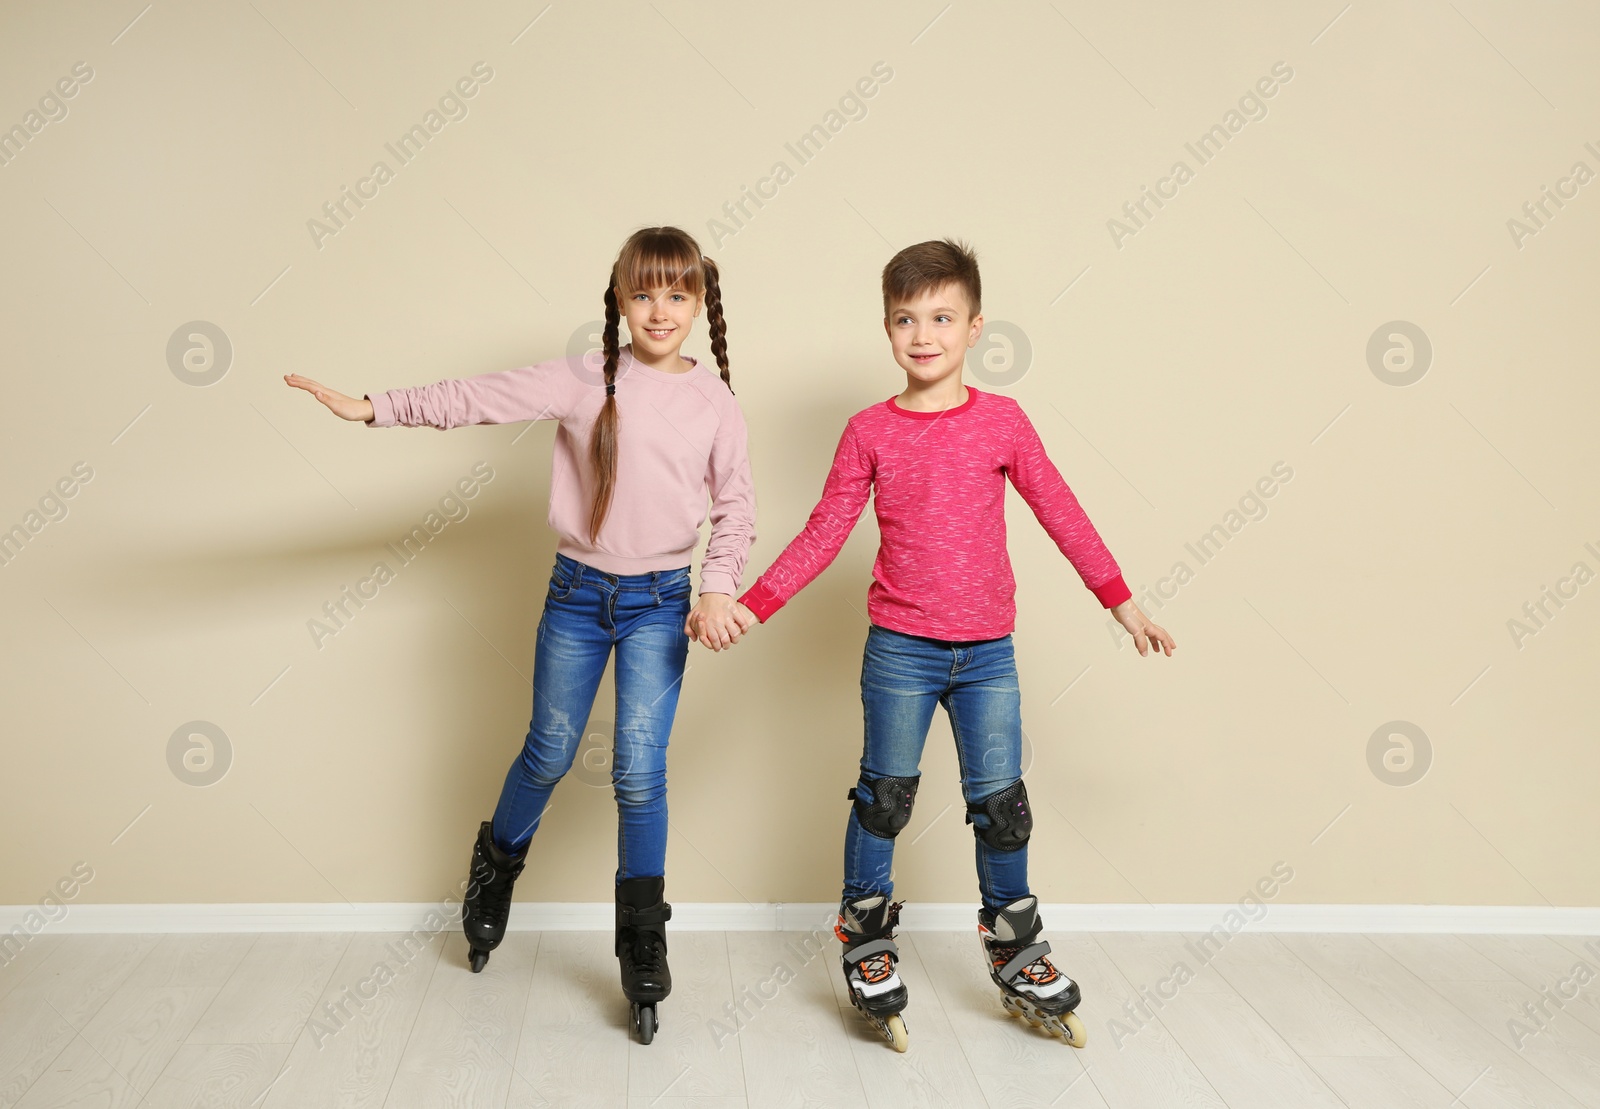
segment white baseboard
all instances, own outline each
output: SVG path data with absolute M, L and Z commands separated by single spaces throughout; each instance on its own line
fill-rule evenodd
M 1284 904 L 1268 904 L 1245 911 L 1237 904 L 1045 904 L 1041 909 L 1048 932 L 1128 931 L 1205 932 L 1219 926 L 1230 931 L 1362 933 L 1454 933 L 1600 935 L 1600 907 Z M 446 918 L 454 928 L 458 908 L 445 903 L 67 904 L 63 907 L 0 906 L 0 942 L 17 928 L 27 933 L 360 932 L 438 930 Z M 831 903 L 683 903 L 674 903 L 672 928 L 687 931 L 830 931 L 838 907 Z M 509 923 L 512 931 L 610 930 L 614 923 L 611 903 L 516 902 Z M 910 903 L 904 910 L 900 927 L 910 931 L 964 931 L 976 927 L 976 904 Z

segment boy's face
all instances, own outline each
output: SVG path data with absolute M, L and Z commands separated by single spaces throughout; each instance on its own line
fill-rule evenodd
M 981 335 L 983 320 L 981 315 L 972 315 L 967 296 L 961 286 L 952 282 L 924 292 L 910 299 L 892 304 L 885 325 L 897 362 L 910 378 L 925 383 L 932 383 L 960 373 L 965 361 L 966 351 L 975 345 Z
M 704 300 L 678 287 L 660 287 L 646 290 L 636 290 L 629 294 L 618 292 L 618 301 L 636 349 L 647 357 L 668 355 L 677 351 L 689 333 L 693 321 L 700 311 Z

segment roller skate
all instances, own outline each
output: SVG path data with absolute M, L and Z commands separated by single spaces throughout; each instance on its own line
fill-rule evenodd
M 515 855 L 507 855 L 492 842 L 492 821 L 483 821 L 473 847 L 469 887 L 462 904 L 462 924 L 470 949 L 470 965 L 473 973 L 481 972 L 492 950 L 500 944 L 504 936 L 515 882 L 525 866 L 527 847 Z
M 1013 902 L 995 914 L 981 908 L 979 912 L 979 936 L 990 967 L 991 978 L 1000 987 L 1002 1003 L 1008 1013 L 1020 1016 L 1033 1027 L 1041 1027 L 1076 1048 L 1086 1044 L 1086 1030 L 1074 1011 L 1081 1001 L 1079 985 L 1056 969 L 1047 957 L 1050 943 L 1038 938 L 1042 925 L 1037 909 L 1037 898 L 1031 895 Z
M 667 945 L 664 925 L 671 916 L 671 906 L 664 902 L 664 876 L 625 879 L 616 886 L 616 927 L 615 950 L 619 959 L 622 990 L 631 1004 L 631 1018 L 641 1044 L 650 1044 L 658 1027 L 657 1004 L 671 993 L 671 977 L 667 959 Z
M 892 939 L 902 903 L 890 902 L 883 894 L 851 901 L 845 901 L 834 932 L 843 944 L 841 962 L 852 1003 L 898 1052 L 906 1052 L 909 1043 L 906 1026 L 900 1014 L 908 1003 L 908 992 L 897 974 L 898 948 Z

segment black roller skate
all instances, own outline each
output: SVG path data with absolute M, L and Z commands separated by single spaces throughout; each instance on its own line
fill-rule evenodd
M 907 1030 L 901 1014 L 908 1002 L 908 992 L 897 973 L 898 947 L 892 940 L 902 903 L 890 901 L 882 894 L 843 903 L 835 931 L 843 946 L 841 962 L 852 1003 L 898 1052 L 906 1052 L 909 1043 Z
M 507 855 L 492 842 L 492 821 L 483 821 L 473 847 L 469 886 L 462 904 L 462 924 L 470 949 L 470 965 L 473 973 L 481 972 L 492 950 L 500 944 L 505 932 L 515 882 L 525 866 L 527 847 L 515 855 Z
M 1046 956 L 1051 949 L 1049 943 L 1038 938 L 1042 925 L 1037 909 L 1037 898 L 1031 895 L 1011 903 L 996 914 L 982 908 L 979 912 L 979 933 L 993 980 L 1000 988 L 1006 1012 L 1020 1016 L 1033 1027 L 1042 1027 L 1076 1048 L 1086 1044 L 1086 1030 L 1074 1011 L 1081 999 L 1078 984 L 1057 970 Z
M 625 879 L 616 886 L 616 923 L 615 950 L 619 959 L 622 990 L 631 1004 L 631 1014 L 641 1044 L 650 1044 L 658 1027 L 657 1004 L 671 993 L 671 977 L 668 965 L 665 923 L 671 916 L 671 906 L 664 902 L 664 876 Z

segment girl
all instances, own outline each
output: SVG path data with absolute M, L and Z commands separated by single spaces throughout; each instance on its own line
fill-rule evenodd
M 550 418 L 557 420 L 548 521 L 560 538 L 536 642 L 532 714 L 522 751 L 509 770 L 492 820 L 482 822 L 472 849 L 471 882 L 463 903 L 463 923 L 476 973 L 504 936 L 513 888 L 554 787 L 572 765 L 609 656 L 615 651 L 616 721 L 612 777 L 619 814 L 615 949 L 641 1043 L 652 1041 L 658 1003 L 671 992 L 664 927 L 671 914 L 663 895 L 666 837 L 665 756 L 690 636 L 718 651 L 739 640 L 742 630 L 732 606 L 754 536 L 754 499 L 743 416 L 731 390 L 718 269 L 688 234 L 673 226 L 638 230 L 624 243 L 606 285 L 603 381 L 575 356 L 517 369 L 350 398 L 297 374 L 286 375 L 288 385 L 307 390 L 338 416 L 374 427 L 431 425 L 437 429 Z M 679 350 L 704 308 L 721 379 Z M 691 612 L 690 557 L 706 515 L 709 494 L 712 531 L 701 566 L 699 600 Z M 632 342 L 619 348 L 619 324 L 625 315 Z

